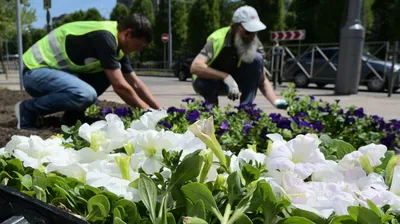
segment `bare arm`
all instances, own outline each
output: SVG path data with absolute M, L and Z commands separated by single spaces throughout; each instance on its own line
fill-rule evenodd
M 106 68 L 105 72 L 116 94 L 129 105 L 133 107 L 138 107 L 146 110 L 150 108 L 149 105 L 144 102 L 138 95 L 125 79 L 120 69 L 109 70 L 107 69 Z
M 133 89 L 135 90 L 142 100 L 146 102 L 151 108 L 155 109 L 159 109 L 161 108 L 160 106 L 153 96 L 148 88 L 145 83 L 141 81 L 141 79 L 137 76 L 135 72 L 130 72 L 132 73 L 125 73 L 124 76 L 126 80 Z
M 192 74 L 195 74 L 202 78 L 211 79 L 218 79 L 222 80 L 228 77 L 228 73 L 227 73 L 220 71 L 219 71 L 208 66 L 207 63 L 208 59 L 202 55 L 199 54 L 194 60 L 191 65 L 191 69 L 190 69 Z
M 270 82 L 266 76 L 265 70 L 263 73 L 263 81 L 261 81 L 259 85 L 259 89 L 267 100 L 272 104 L 274 104 L 274 103 L 278 98 L 276 95 Z

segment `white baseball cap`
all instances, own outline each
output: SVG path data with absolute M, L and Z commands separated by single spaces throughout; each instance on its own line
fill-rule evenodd
M 239 7 L 234 13 L 232 20 L 233 23 L 241 23 L 245 30 L 249 32 L 257 32 L 266 29 L 266 27 L 260 20 L 257 12 L 253 7 L 249 6 L 245 6 Z

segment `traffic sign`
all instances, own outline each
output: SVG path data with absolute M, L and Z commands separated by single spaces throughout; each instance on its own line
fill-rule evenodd
M 169 40 L 169 35 L 167 33 L 163 33 L 161 39 L 163 43 L 167 43 Z
M 306 31 L 304 30 L 292 30 L 288 31 L 277 31 L 271 32 L 271 36 L 270 37 L 271 41 L 279 41 L 298 40 L 303 40 L 305 39 Z
M 51 0 L 44 0 L 43 2 L 43 6 L 45 10 L 52 8 L 51 7 Z

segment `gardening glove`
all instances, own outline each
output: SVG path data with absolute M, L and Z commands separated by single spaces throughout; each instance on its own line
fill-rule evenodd
M 239 99 L 239 97 L 240 93 L 239 88 L 236 82 L 231 75 L 227 75 L 229 76 L 227 77 L 223 80 L 227 88 L 228 92 L 228 98 L 234 101 L 234 100 Z
M 275 100 L 273 104 L 274 104 L 274 106 L 278 109 L 288 109 L 286 108 L 290 105 L 284 100 L 279 99 Z

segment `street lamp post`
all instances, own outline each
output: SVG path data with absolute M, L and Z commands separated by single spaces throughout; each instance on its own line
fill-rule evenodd
M 19 70 L 20 86 L 20 90 L 23 90 L 23 82 L 22 77 L 23 67 L 22 54 L 23 50 L 22 45 L 22 38 L 21 19 L 21 7 L 20 0 L 16 0 L 16 4 L 17 10 L 16 8 L 17 14 L 17 30 L 18 48 L 18 52 L 19 58 L 18 56 L 19 62 Z
M 344 95 L 357 94 L 358 90 L 359 83 L 361 70 L 361 58 L 363 51 L 364 46 L 365 30 L 361 23 L 360 18 L 360 14 L 361 10 L 362 0 L 352 0 L 348 2 L 348 16 L 347 21 L 341 32 L 339 63 L 337 75 L 336 80 L 335 90 L 335 94 L 340 95 Z

